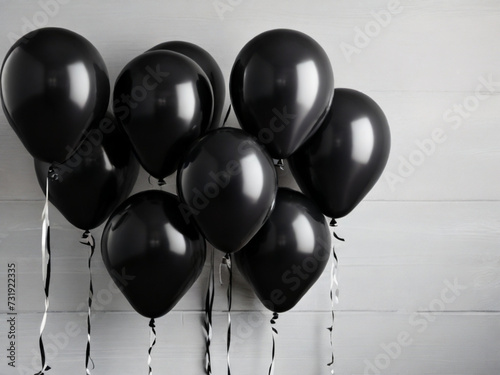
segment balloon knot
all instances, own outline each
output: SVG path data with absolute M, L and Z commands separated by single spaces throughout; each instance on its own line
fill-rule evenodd
M 336 227 L 337 225 L 337 223 L 335 219 L 333 217 L 330 223 L 331 228 L 332 227 Z
M 48 177 L 53 181 L 57 181 L 59 180 L 59 176 L 58 171 L 59 173 L 59 168 L 56 167 L 52 165 L 52 166 L 49 167 L 48 172 Z
M 151 319 L 149 323 L 149 327 L 154 328 L 156 328 L 155 324 L 155 320 L 153 319 Z
M 167 183 L 163 180 L 165 179 L 159 179 L 158 182 L 158 186 L 160 186 L 160 187 L 165 185 Z
M 227 265 L 229 267 L 231 267 L 231 260 L 229 256 L 229 254 L 226 254 L 222 259 L 222 264 Z

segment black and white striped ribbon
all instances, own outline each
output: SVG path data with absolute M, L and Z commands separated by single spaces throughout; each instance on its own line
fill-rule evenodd
M 205 365 L 205 373 L 208 375 L 212 375 L 211 354 L 211 349 L 212 331 L 213 333 L 212 324 L 212 315 L 214 299 L 214 250 L 215 249 L 211 248 L 210 257 L 210 265 L 209 280 L 207 288 L 207 292 L 205 300 L 205 326 L 206 342 Z
M 91 313 L 93 298 L 93 287 L 92 272 L 91 263 L 93 255 L 95 251 L 95 240 L 91 233 L 87 229 L 83 234 L 80 243 L 81 243 L 89 247 L 88 267 L 89 269 L 89 291 L 88 300 L 87 323 L 87 341 L 85 362 L 86 372 L 87 375 L 91 374 L 89 366 L 90 361 L 92 364 L 92 369 L 94 368 L 94 364 L 90 354 L 91 350 Z
M 148 375 L 152 375 L 153 373 L 151 364 L 152 360 L 151 352 L 156 343 L 156 332 L 155 327 L 156 329 L 155 323 L 155 319 L 152 318 L 149 323 L 149 327 L 151 328 L 150 333 L 150 345 L 148 351 L 148 369 L 149 367 Z
M 339 285 L 337 277 L 338 265 L 338 258 L 336 253 L 334 244 L 332 244 L 332 261 L 330 278 L 330 290 L 331 312 L 331 326 L 327 328 L 329 330 L 330 334 L 331 360 L 327 365 L 327 366 L 331 367 L 331 374 L 334 375 L 335 374 L 334 367 L 335 357 L 334 353 L 333 338 L 333 334 L 335 319 L 335 306 L 339 301 Z M 344 239 L 340 237 L 333 230 L 333 237 L 340 241 L 344 241 Z M 330 227 L 337 227 L 337 222 L 333 218 L 330 223 Z
M 50 288 L 51 266 L 50 232 L 49 207 L 49 177 L 47 177 L 45 194 L 46 192 L 45 204 L 43 209 L 41 218 L 42 222 L 41 250 L 42 254 L 42 279 L 44 287 L 45 301 L 45 307 L 40 327 L 39 344 L 41 359 L 41 370 L 34 375 L 42 375 L 47 371 L 51 369 L 46 363 L 46 358 L 43 340 L 43 335 L 47 319 L 48 311 L 50 303 L 49 294 Z
M 270 321 L 272 333 L 272 350 L 271 363 L 269 368 L 268 375 L 272 375 L 274 374 L 275 366 L 275 359 L 276 339 L 278 333 L 277 329 L 274 326 L 279 317 L 279 313 L 273 312 L 273 316 Z
M 227 336 L 227 375 L 231 375 L 230 357 L 231 335 L 231 318 L 232 296 L 232 267 L 231 254 L 227 253 L 223 258 L 221 263 L 219 267 L 219 276 L 221 285 L 223 284 L 222 279 L 222 274 L 221 270 L 223 265 L 227 266 L 229 276 L 229 280 L 227 290 L 227 294 L 228 310 L 227 315 L 228 319 Z

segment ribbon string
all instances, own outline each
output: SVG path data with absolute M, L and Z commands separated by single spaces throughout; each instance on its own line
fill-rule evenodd
M 205 321 L 206 343 L 205 366 L 205 373 L 208 375 L 212 375 L 211 357 L 211 353 L 210 349 L 212 337 L 212 315 L 214 299 L 214 251 L 212 247 L 210 258 L 210 265 L 209 280 L 205 302 Z
M 338 267 L 338 258 L 335 249 L 335 247 L 332 243 L 332 261 L 330 278 L 330 290 L 331 312 L 331 326 L 327 328 L 330 333 L 331 361 L 326 365 L 331 368 L 331 374 L 334 375 L 335 373 L 333 366 L 335 361 L 334 349 L 333 342 L 333 334 L 335 319 L 335 305 L 339 303 L 339 285 L 337 277 Z M 346 241 L 340 237 L 333 230 L 333 237 L 340 241 Z M 334 218 L 330 223 L 330 227 L 336 227 L 337 223 Z
M 279 317 L 278 313 L 274 312 L 272 317 L 270 321 L 272 333 L 272 354 L 271 363 L 269 369 L 268 375 L 272 375 L 274 374 L 275 364 L 275 359 L 276 339 L 277 334 L 278 336 L 278 332 L 277 330 L 274 326 Z
M 151 352 L 156 343 L 156 332 L 155 327 L 156 329 L 155 323 L 155 319 L 152 318 L 149 323 L 149 327 L 151 328 L 150 333 L 150 345 L 148 351 L 148 364 L 149 370 L 148 375 L 152 375 L 153 373 L 151 364 L 152 360 Z
M 224 127 L 226 123 L 231 112 L 232 106 L 231 104 L 230 104 L 226 113 L 225 117 L 223 121 L 222 127 Z
M 342 238 L 337 235 L 335 231 L 333 231 L 333 234 L 334 238 L 335 238 L 340 241 L 344 242 L 346 240 Z M 334 228 L 338 225 L 335 219 L 332 219 L 330 223 L 330 227 Z
M 92 364 L 92 369 L 96 368 L 90 354 L 91 350 L 91 313 L 93 298 L 93 287 L 92 272 L 91 263 L 95 250 L 95 240 L 91 233 L 87 229 L 83 234 L 80 243 L 81 243 L 89 247 L 88 267 L 89 269 L 89 291 L 88 300 L 87 323 L 87 337 L 86 356 L 85 360 L 86 372 L 87 375 L 91 374 L 89 367 L 89 362 L 93 363 Z
M 231 375 L 230 358 L 231 334 L 231 318 L 232 296 L 232 267 L 231 254 L 227 253 L 223 258 L 221 263 L 219 267 L 219 276 L 221 285 L 223 284 L 222 279 L 222 275 L 221 268 L 222 270 L 222 265 L 226 265 L 227 269 L 228 269 L 229 279 L 227 290 L 228 311 L 227 315 L 228 317 L 227 340 L 227 374 Z
M 50 237 L 49 203 L 48 196 L 49 198 L 49 177 L 47 177 L 46 184 L 46 189 L 45 191 L 46 195 L 45 202 L 41 217 L 42 223 L 41 251 L 42 253 L 42 279 L 44 287 L 45 301 L 45 305 L 44 312 L 40 327 L 39 344 L 41 359 L 41 370 L 34 375 L 42 375 L 47 371 L 51 369 L 46 363 L 46 358 L 43 340 L 43 335 L 46 323 L 50 302 L 49 297 L 51 270 L 51 260 Z M 52 172 L 49 169 L 49 174 Z

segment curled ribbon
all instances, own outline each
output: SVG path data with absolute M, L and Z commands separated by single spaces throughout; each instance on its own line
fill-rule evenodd
M 223 258 L 221 263 L 219 267 L 219 276 L 221 285 L 223 284 L 222 279 L 222 272 L 221 274 L 222 265 L 226 265 L 228 271 L 229 277 L 229 281 L 227 289 L 228 312 L 227 316 L 228 316 L 227 341 L 227 374 L 231 375 L 230 361 L 230 357 L 229 352 L 230 354 L 231 338 L 231 318 L 232 296 L 232 269 L 231 254 L 227 253 Z
M 92 368 L 95 367 L 92 359 L 90 354 L 91 344 L 91 311 L 93 299 L 93 286 L 91 264 L 92 259 L 95 249 L 95 242 L 94 238 L 90 232 L 87 229 L 83 234 L 80 243 L 81 243 L 89 247 L 89 256 L 88 260 L 89 276 L 89 293 L 88 300 L 87 323 L 87 337 L 86 356 L 85 360 L 86 372 L 87 375 L 91 374 L 89 367 L 89 362 L 93 363 L 92 364 Z
M 211 356 L 210 349 L 212 337 L 212 315 L 214 299 L 214 251 L 212 248 L 210 259 L 210 265 L 209 280 L 205 302 L 205 324 L 206 342 L 205 365 L 205 373 L 208 375 L 212 375 Z
M 333 366 L 335 361 L 334 351 L 333 344 L 333 333 L 335 318 L 335 313 L 334 309 L 336 304 L 338 304 L 339 300 L 339 286 L 337 277 L 338 265 L 338 259 L 335 251 L 335 247 L 332 243 L 332 258 L 330 289 L 331 313 L 331 326 L 327 328 L 330 333 L 330 345 L 332 354 L 331 357 L 331 361 L 326 365 L 331 367 L 331 374 L 334 375 L 335 373 Z M 333 237 L 340 241 L 346 241 L 340 237 L 333 230 Z M 335 219 L 332 219 L 330 223 L 330 227 L 336 227 L 337 223 Z
M 155 319 L 151 319 L 149 323 L 149 327 L 151 328 L 150 335 L 150 345 L 148 351 L 148 364 L 149 370 L 148 374 L 151 375 L 153 374 L 151 365 L 152 359 L 151 354 L 152 350 L 156 343 L 156 332 L 155 327 L 156 329 L 155 323 Z
M 41 368 L 39 372 L 34 375 L 42 375 L 51 369 L 46 363 L 45 350 L 43 340 L 43 333 L 45 328 L 50 301 L 49 298 L 50 285 L 51 267 L 50 231 L 49 210 L 49 203 L 48 199 L 49 195 L 49 177 L 48 175 L 46 182 L 46 187 L 45 194 L 46 192 L 45 204 L 43 209 L 41 218 L 42 222 L 41 253 L 42 251 L 42 280 L 44 285 L 45 301 L 45 307 L 43 316 L 40 327 L 39 344 L 41 359 Z M 49 169 L 49 175 L 52 172 Z
M 270 321 L 272 333 L 272 354 L 271 363 L 269 369 L 268 375 L 272 375 L 274 374 L 275 364 L 275 350 L 276 344 L 275 346 L 276 338 L 277 334 L 278 336 L 278 332 L 277 330 L 274 326 L 279 317 L 278 313 L 274 312 L 272 317 Z

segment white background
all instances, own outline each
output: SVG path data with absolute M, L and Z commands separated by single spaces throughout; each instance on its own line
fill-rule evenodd
M 218 62 L 227 80 L 236 55 L 246 42 L 264 30 L 283 27 L 301 30 L 317 40 L 327 52 L 333 65 L 337 87 L 349 87 L 365 92 L 378 102 L 389 119 L 393 147 L 385 173 L 365 200 L 350 215 L 339 222 L 338 234 L 346 238 L 346 243 L 336 243 L 339 259 L 340 304 L 336 307 L 334 342 L 337 374 L 391 374 L 490 375 L 500 373 L 499 349 L 500 333 L 500 191 L 499 187 L 500 93 L 500 3 L 495 0 L 417 1 L 390 2 L 386 0 L 356 1 L 341 0 L 277 1 L 252 0 L 98 1 L 0 1 L 0 56 L 7 54 L 12 38 L 29 30 L 27 25 L 67 27 L 83 35 L 100 50 L 108 66 L 112 85 L 123 66 L 135 56 L 161 42 L 178 39 L 196 43 L 210 52 Z M 32 160 L 0 113 L 0 374 L 33 374 L 37 358 L 37 341 L 43 303 L 41 279 L 40 222 L 43 196 L 34 177 Z M 46 332 L 50 370 L 48 375 L 84 374 L 85 320 L 88 275 L 85 248 L 77 242 L 81 234 L 52 209 L 53 274 L 50 311 Z M 148 325 L 113 287 L 97 250 L 93 263 L 96 295 L 92 352 L 97 374 L 147 374 Z M 276 374 L 327 374 L 329 357 L 329 275 L 327 271 L 294 310 L 279 316 Z M 201 314 L 208 273 L 208 264 L 203 275 L 170 314 L 158 320 L 158 343 L 152 355 L 155 374 L 203 374 L 204 341 Z M 269 365 L 271 344 L 269 312 L 265 311 L 242 278 L 235 275 L 232 362 L 235 375 L 265 374 Z M 8 262 L 17 263 L 17 370 L 7 367 L 6 276 Z M 213 362 L 214 374 L 225 374 L 225 287 L 217 285 L 214 318 Z M 135 191 L 148 189 L 147 176 L 143 172 Z M 282 184 L 294 185 L 288 172 L 281 172 Z M 77 326 L 78 335 L 64 331 L 68 324 Z M 230 126 L 237 126 L 234 115 L 230 117 Z M 172 178 L 167 190 L 174 191 Z M 418 144 L 427 146 L 425 155 Z M 223 254 L 216 252 L 216 263 Z M 98 239 L 102 230 L 95 230 Z

